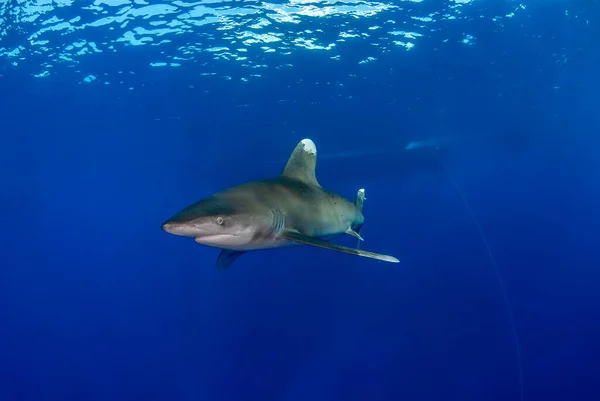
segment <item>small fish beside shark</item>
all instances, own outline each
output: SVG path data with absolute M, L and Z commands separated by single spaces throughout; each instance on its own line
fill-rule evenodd
M 364 189 L 360 189 L 354 202 L 349 201 L 337 194 L 321 187 L 315 175 L 317 151 L 314 141 L 304 138 L 295 147 L 281 175 L 274 177 L 245 183 L 214 194 L 189 206 L 172 217 L 161 226 L 169 234 L 194 238 L 197 243 L 222 249 L 217 260 L 217 269 L 226 270 L 246 251 L 304 245 L 309 245 L 392 263 L 399 263 L 398 259 L 392 256 L 361 250 L 358 245 L 362 239 L 360 231 L 364 223 L 362 208 L 365 197 Z M 351 248 L 326 241 L 343 234 L 348 234 L 358 239 L 357 248 Z

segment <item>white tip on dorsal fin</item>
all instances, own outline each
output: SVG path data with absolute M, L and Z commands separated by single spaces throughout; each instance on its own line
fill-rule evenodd
M 297 145 L 291 155 L 283 171 L 282 175 L 311 185 L 320 186 L 316 178 L 315 174 L 317 151 L 316 147 L 313 141 L 309 139 L 302 139 Z

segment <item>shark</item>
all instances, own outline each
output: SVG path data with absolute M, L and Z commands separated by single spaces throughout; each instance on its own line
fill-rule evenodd
M 317 149 L 313 141 L 307 138 L 298 142 L 280 175 L 274 177 L 252 181 L 228 188 L 200 200 L 177 213 L 162 224 L 162 230 L 173 235 L 194 238 L 196 243 L 221 249 L 215 266 L 221 270 L 226 270 L 243 254 L 250 251 L 306 245 L 397 264 L 399 259 L 392 256 L 363 250 L 358 246 L 363 240 L 360 232 L 365 220 L 362 212 L 365 195 L 365 189 L 359 189 L 354 202 L 322 187 L 315 176 Z M 358 241 L 355 248 L 340 245 L 329 241 L 344 234 L 354 237 Z

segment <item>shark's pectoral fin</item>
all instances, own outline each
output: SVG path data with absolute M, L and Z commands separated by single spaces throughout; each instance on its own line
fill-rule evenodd
M 304 235 L 296 231 L 286 231 L 280 235 L 281 237 L 290 241 L 319 247 L 332 250 L 346 253 L 354 255 L 361 256 L 392 263 L 399 263 L 398 259 L 392 256 L 379 254 L 362 250 L 355 249 L 332 243 L 327 242 L 320 239 Z
M 217 259 L 216 265 L 217 269 L 221 270 L 225 270 L 229 268 L 241 255 L 246 252 L 224 249 L 222 249 Z
M 352 228 L 348 228 L 348 229 L 345 233 L 350 235 L 354 237 L 360 241 L 364 241 L 364 240 L 356 230 L 355 232 Z

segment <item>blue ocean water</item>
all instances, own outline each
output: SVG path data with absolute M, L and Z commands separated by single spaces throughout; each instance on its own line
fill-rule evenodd
M 0 400 L 282 400 L 425 400 L 599 400 L 600 272 L 598 196 L 600 191 L 599 128 L 600 10 L 597 1 L 427 0 L 402 1 L 316 0 L 264 1 L 0 0 L 0 207 L 2 214 L 0 277 Z M 366 188 L 364 248 L 398 256 L 401 264 L 389 264 L 310 247 L 250 252 L 225 272 L 214 269 L 218 250 L 164 233 L 160 224 L 182 208 L 214 192 L 246 181 L 279 174 L 297 141 L 311 137 L 318 149 L 317 175 L 322 185 L 351 199 L 359 188 Z M 492 263 L 496 262 L 510 305 L 506 303 Z M 518 357 L 509 311 L 513 314 L 520 352 Z M 355 242 L 349 236 L 336 241 L 349 246 Z

